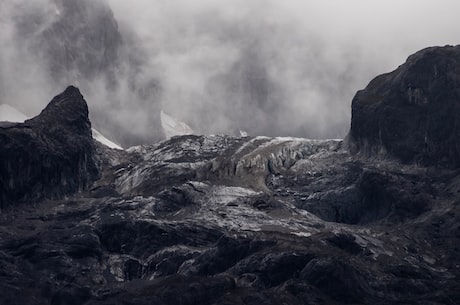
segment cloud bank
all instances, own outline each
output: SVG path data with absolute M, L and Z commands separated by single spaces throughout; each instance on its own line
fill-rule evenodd
M 43 16 L 35 22 L 33 36 L 60 19 L 56 9 L 57 0 L 14 1 L 23 7 L 8 0 L 0 5 L 0 43 L 4 46 L 1 51 L 0 103 L 8 103 L 30 115 L 39 111 L 54 94 L 61 90 L 64 82 L 78 82 L 89 104 L 93 122 L 103 131 L 127 145 L 153 141 L 161 138 L 158 124 L 160 108 L 184 121 L 197 132 L 205 134 L 230 133 L 245 129 L 250 135 L 293 136 L 320 138 L 339 138 L 345 136 L 349 128 L 351 99 L 356 91 L 364 87 L 376 75 L 393 70 L 410 54 L 425 47 L 436 45 L 457 44 L 460 38 L 457 31 L 460 21 L 456 15 L 460 8 L 458 1 L 451 0 L 431 1 L 375 1 L 353 0 L 348 1 L 244 0 L 225 1 L 221 0 L 138 0 L 134 1 L 108 0 L 121 39 L 109 39 L 109 50 L 116 50 L 112 55 L 90 54 L 84 58 L 85 63 L 94 55 L 98 63 L 103 58 L 114 61 L 101 67 L 95 73 L 67 72 L 59 83 L 49 72 L 50 61 L 43 54 L 38 56 L 36 51 L 44 47 L 29 44 L 34 38 L 18 39 L 18 22 L 32 11 L 34 16 Z M 91 26 L 100 26 L 85 17 Z M 91 33 L 91 28 L 81 27 L 83 31 Z M 75 71 L 74 67 L 66 67 L 65 71 Z M 77 44 L 76 49 L 86 46 Z

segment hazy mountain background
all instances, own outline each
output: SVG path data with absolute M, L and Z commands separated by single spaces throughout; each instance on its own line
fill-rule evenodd
M 8 104 L 30 116 L 37 114 L 55 94 L 69 84 L 79 86 L 89 104 L 93 124 L 102 132 L 125 146 L 155 141 L 164 138 L 159 123 L 161 109 L 187 123 L 199 134 L 237 133 L 241 129 L 252 135 L 280 136 L 285 135 L 318 138 L 342 138 L 349 130 L 351 99 L 356 91 L 364 87 L 373 76 L 392 70 L 410 54 L 426 46 L 455 44 L 459 41 L 457 13 L 460 9 L 459 1 L 368 1 L 360 0 L 342 1 L 206 0 L 138 0 L 129 2 L 118 0 L 3 0 L 0 6 L 0 104 Z

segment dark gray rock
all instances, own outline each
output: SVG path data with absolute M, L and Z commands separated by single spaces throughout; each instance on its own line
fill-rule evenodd
M 91 124 L 88 118 L 88 109 L 85 101 L 77 88 L 69 86 L 64 92 L 54 98 L 44 110 L 38 116 L 23 123 L 7 127 L 0 127 L 0 208 L 4 209 L 15 202 L 32 202 L 45 198 L 58 199 L 66 195 L 87 189 L 99 176 L 99 172 L 95 158 L 95 150 L 91 130 Z
M 327 295 L 339 302 L 345 304 L 354 304 L 363 302 L 364 291 L 369 289 L 365 275 L 361 271 L 357 270 L 354 266 L 333 258 L 320 258 L 310 261 L 300 273 L 300 278 L 304 279 L 309 283 L 314 286 Z
M 414 162 L 423 165 L 438 165 L 460 167 L 460 144 L 459 140 L 460 128 L 459 118 L 460 114 L 460 46 L 445 46 L 428 48 L 418 52 L 408 58 L 406 62 L 393 72 L 381 75 L 372 80 L 367 87 L 356 94 L 352 103 L 352 119 L 349 137 L 354 150 L 369 155 L 384 152 L 405 162 Z

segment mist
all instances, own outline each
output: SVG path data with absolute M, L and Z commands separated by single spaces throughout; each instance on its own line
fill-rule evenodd
M 428 46 L 458 44 L 460 2 L 452 0 L 430 1 L 375 1 L 353 0 L 348 1 L 242 0 L 148 0 L 124 1 L 118 0 L 80 1 L 91 7 L 72 18 L 77 7 L 61 13 L 63 0 L 7 1 L 0 3 L 0 104 L 6 103 L 29 115 L 36 115 L 53 96 L 71 84 L 79 86 L 89 105 L 93 125 L 124 146 L 153 142 L 163 138 L 158 116 L 161 109 L 187 123 L 199 134 L 237 134 L 241 129 L 250 135 L 291 136 L 318 138 L 343 138 L 349 130 L 351 101 L 356 91 L 362 89 L 374 76 L 393 70 L 412 53 Z M 65 27 L 70 22 L 79 26 L 71 27 Z M 48 56 L 59 49 L 58 56 Z M 63 32 L 65 36 L 54 35 Z

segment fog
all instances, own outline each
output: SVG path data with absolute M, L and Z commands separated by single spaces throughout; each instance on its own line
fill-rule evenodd
M 93 125 L 125 146 L 161 140 L 161 129 L 158 123 L 160 109 L 188 123 L 198 134 L 235 133 L 245 129 L 250 135 L 291 136 L 318 138 L 340 138 L 345 136 L 349 128 L 351 101 L 356 91 L 362 89 L 376 75 L 391 71 L 404 62 L 411 53 L 429 46 L 459 43 L 460 2 L 452 0 L 424 1 L 408 0 L 404 1 L 334 0 L 325 1 L 265 0 L 136 0 L 131 1 L 107 0 L 117 23 L 113 26 L 108 16 L 102 24 L 98 12 L 106 13 L 106 9 L 94 8 L 86 11 L 95 13 L 94 18 L 86 17 L 74 39 L 54 41 L 46 30 L 61 19 L 64 14 L 56 10 L 56 4 L 64 0 L 5 0 L 0 5 L 0 103 L 7 103 L 31 116 L 37 114 L 53 96 L 71 84 L 79 86 L 89 104 Z M 53 52 L 45 46 L 51 40 L 53 49 L 78 49 L 72 56 L 60 58 L 46 56 Z M 108 31 L 96 32 L 95 27 L 118 30 L 120 37 Z M 20 19 L 30 20 L 34 16 L 33 26 L 24 26 Z M 64 22 L 82 22 L 81 14 L 75 20 L 68 18 Z M 81 0 L 91 7 L 98 1 Z M 102 48 L 94 42 L 104 37 Z M 78 38 L 83 35 L 90 35 L 84 43 Z M 94 51 L 87 52 L 86 44 L 90 44 Z M 76 64 L 62 66 L 62 62 L 72 62 Z

